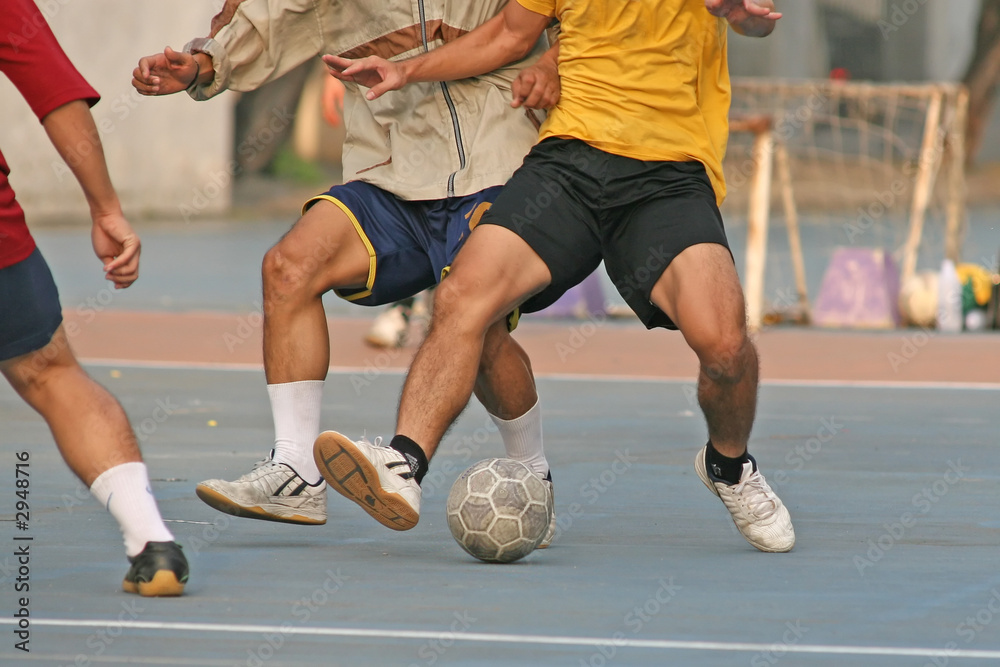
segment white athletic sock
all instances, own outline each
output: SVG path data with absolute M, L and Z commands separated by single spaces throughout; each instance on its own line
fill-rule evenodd
M 274 462 L 288 464 L 293 469 L 309 484 L 317 484 L 322 476 L 315 464 L 313 456 L 313 446 L 320 433 L 321 406 L 324 381 L 299 381 L 295 382 L 267 385 L 272 411 L 275 430 Z
M 544 454 L 542 434 L 541 414 L 538 400 L 524 415 L 512 420 L 505 420 L 491 414 L 491 418 L 497 426 L 503 441 L 508 457 L 526 464 L 542 477 L 549 473 L 549 465 Z
M 141 462 L 129 462 L 112 467 L 101 474 L 91 485 L 90 490 L 95 497 L 116 519 L 122 531 L 127 555 L 133 557 L 137 555 L 144 549 L 147 542 L 164 542 L 173 541 L 174 537 L 164 524 L 151 490 L 146 465 Z

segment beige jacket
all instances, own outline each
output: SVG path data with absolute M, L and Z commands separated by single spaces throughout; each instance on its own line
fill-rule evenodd
M 467 195 L 505 182 L 537 139 L 542 113 L 510 108 L 510 85 L 520 69 L 540 56 L 547 46 L 543 38 L 526 59 L 483 76 L 447 83 L 415 83 L 369 102 L 356 84 L 347 84 L 344 100 L 344 117 L 347 136 L 343 153 L 344 181 L 364 180 L 407 200 L 424 200 Z M 278 77 L 309 59 L 328 52 L 352 58 L 377 55 L 391 59 L 408 58 L 453 40 L 494 16 L 505 4 L 505 0 L 247 0 L 240 4 L 232 20 L 212 38 L 194 39 L 187 47 L 212 56 L 216 79 L 189 91 L 194 99 L 205 100 L 228 88 L 239 91 L 252 90 Z

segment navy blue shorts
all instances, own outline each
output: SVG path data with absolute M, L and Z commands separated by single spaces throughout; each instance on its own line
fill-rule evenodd
M 0 270 L 0 362 L 36 351 L 47 345 L 62 322 L 62 313 L 57 289 L 48 266 L 37 247 L 25 260 Z
M 333 187 L 328 191 L 309 200 L 303 207 L 303 213 L 318 200 L 326 200 L 337 206 L 348 216 L 368 250 L 371 259 L 365 288 L 334 291 L 337 295 L 353 303 L 370 306 L 392 303 L 414 295 L 440 282 L 462 245 L 501 191 L 501 186 L 492 187 L 471 195 L 437 200 L 406 201 L 370 184 L 357 181 Z

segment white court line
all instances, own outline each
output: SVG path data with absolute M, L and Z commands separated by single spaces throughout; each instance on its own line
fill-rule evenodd
M 159 630 L 223 633 L 258 633 L 311 636 L 393 639 L 439 640 L 443 633 L 429 631 L 323 627 L 296 627 L 286 624 L 279 626 L 176 622 L 48 619 L 32 618 L 31 624 L 37 626 L 64 627 L 107 627 L 113 624 L 124 629 Z M 591 647 L 620 647 L 671 650 L 747 652 L 766 652 L 774 649 L 774 644 L 735 642 L 698 641 L 560 636 L 556 635 L 525 635 L 493 633 L 457 632 L 450 633 L 456 642 Z M 857 655 L 903 657 L 941 657 L 964 659 L 1000 659 L 1000 650 L 977 650 L 838 645 L 784 644 L 781 649 L 789 653 L 836 655 Z M 18 619 L 0 618 L 1 625 L 15 625 Z
M 876 381 L 764 379 L 760 385 L 771 387 L 903 389 L 990 391 L 1000 391 L 1000 383 L 992 383 L 933 381 Z M 97 359 L 79 359 L 84 365 L 162 370 L 203 370 L 251 372 L 263 372 L 262 365 L 241 363 L 186 362 Z M 561 381 L 620 382 L 682 384 L 694 384 L 695 377 L 656 377 L 632 375 L 544 373 L 535 373 L 536 378 Z M 353 375 L 373 372 L 372 367 L 331 366 L 329 373 L 335 375 Z M 380 375 L 405 375 L 407 369 L 401 368 L 374 369 Z

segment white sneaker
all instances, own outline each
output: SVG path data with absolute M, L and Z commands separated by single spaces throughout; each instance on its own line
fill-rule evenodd
M 375 318 L 370 329 L 364 338 L 365 342 L 372 346 L 382 348 L 399 348 L 405 346 L 409 327 L 410 307 L 402 304 L 395 304 L 385 310 Z
M 322 479 L 315 485 L 308 484 L 288 465 L 274 462 L 268 458 L 257 463 L 251 471 L 233 482 L 217 479 L 206 480 L 197 485 L 195 494 L 207 504 L 220 511 L 234 516 L 297 524 L 316 525 L 326 524 L 326 484 Z
M 773 491 L 751 461 L 744 462 L 740 481 L 732 486 L 709 472 L 705 463 L 707 445 L 696 455 L 695 468 L 700 479 L 716 496 L 720 497 L 729 511 L 738 530 L 751 545 L 764 552 L 786 552 L 791 550 L 795 543 L 795 536 L 789 513 L 778 496 Z
M 550 523 L 543 539 L 536 548 L 539 549 L 544 549 L 550 546 L 554 538 L 557 526 L 554 502 L 554 488 L 551 476 L 551 472 L 549 472 L 543 481 L 548 491 L 550 505 L 552 509 Z
M 334 431 L 326 431 L 319 436 L 314 445 L 314 457 L 321 474 L 333 489 L 359 505 L 380 523 L 395 530 L 408 530 L 418 524 L 421 490 L 415 479 L 410 465 L 404 455 L 389 447 L 381 445 L 381 438 L 377 438 L 374 444 L 363 438 L 358 442 Z

